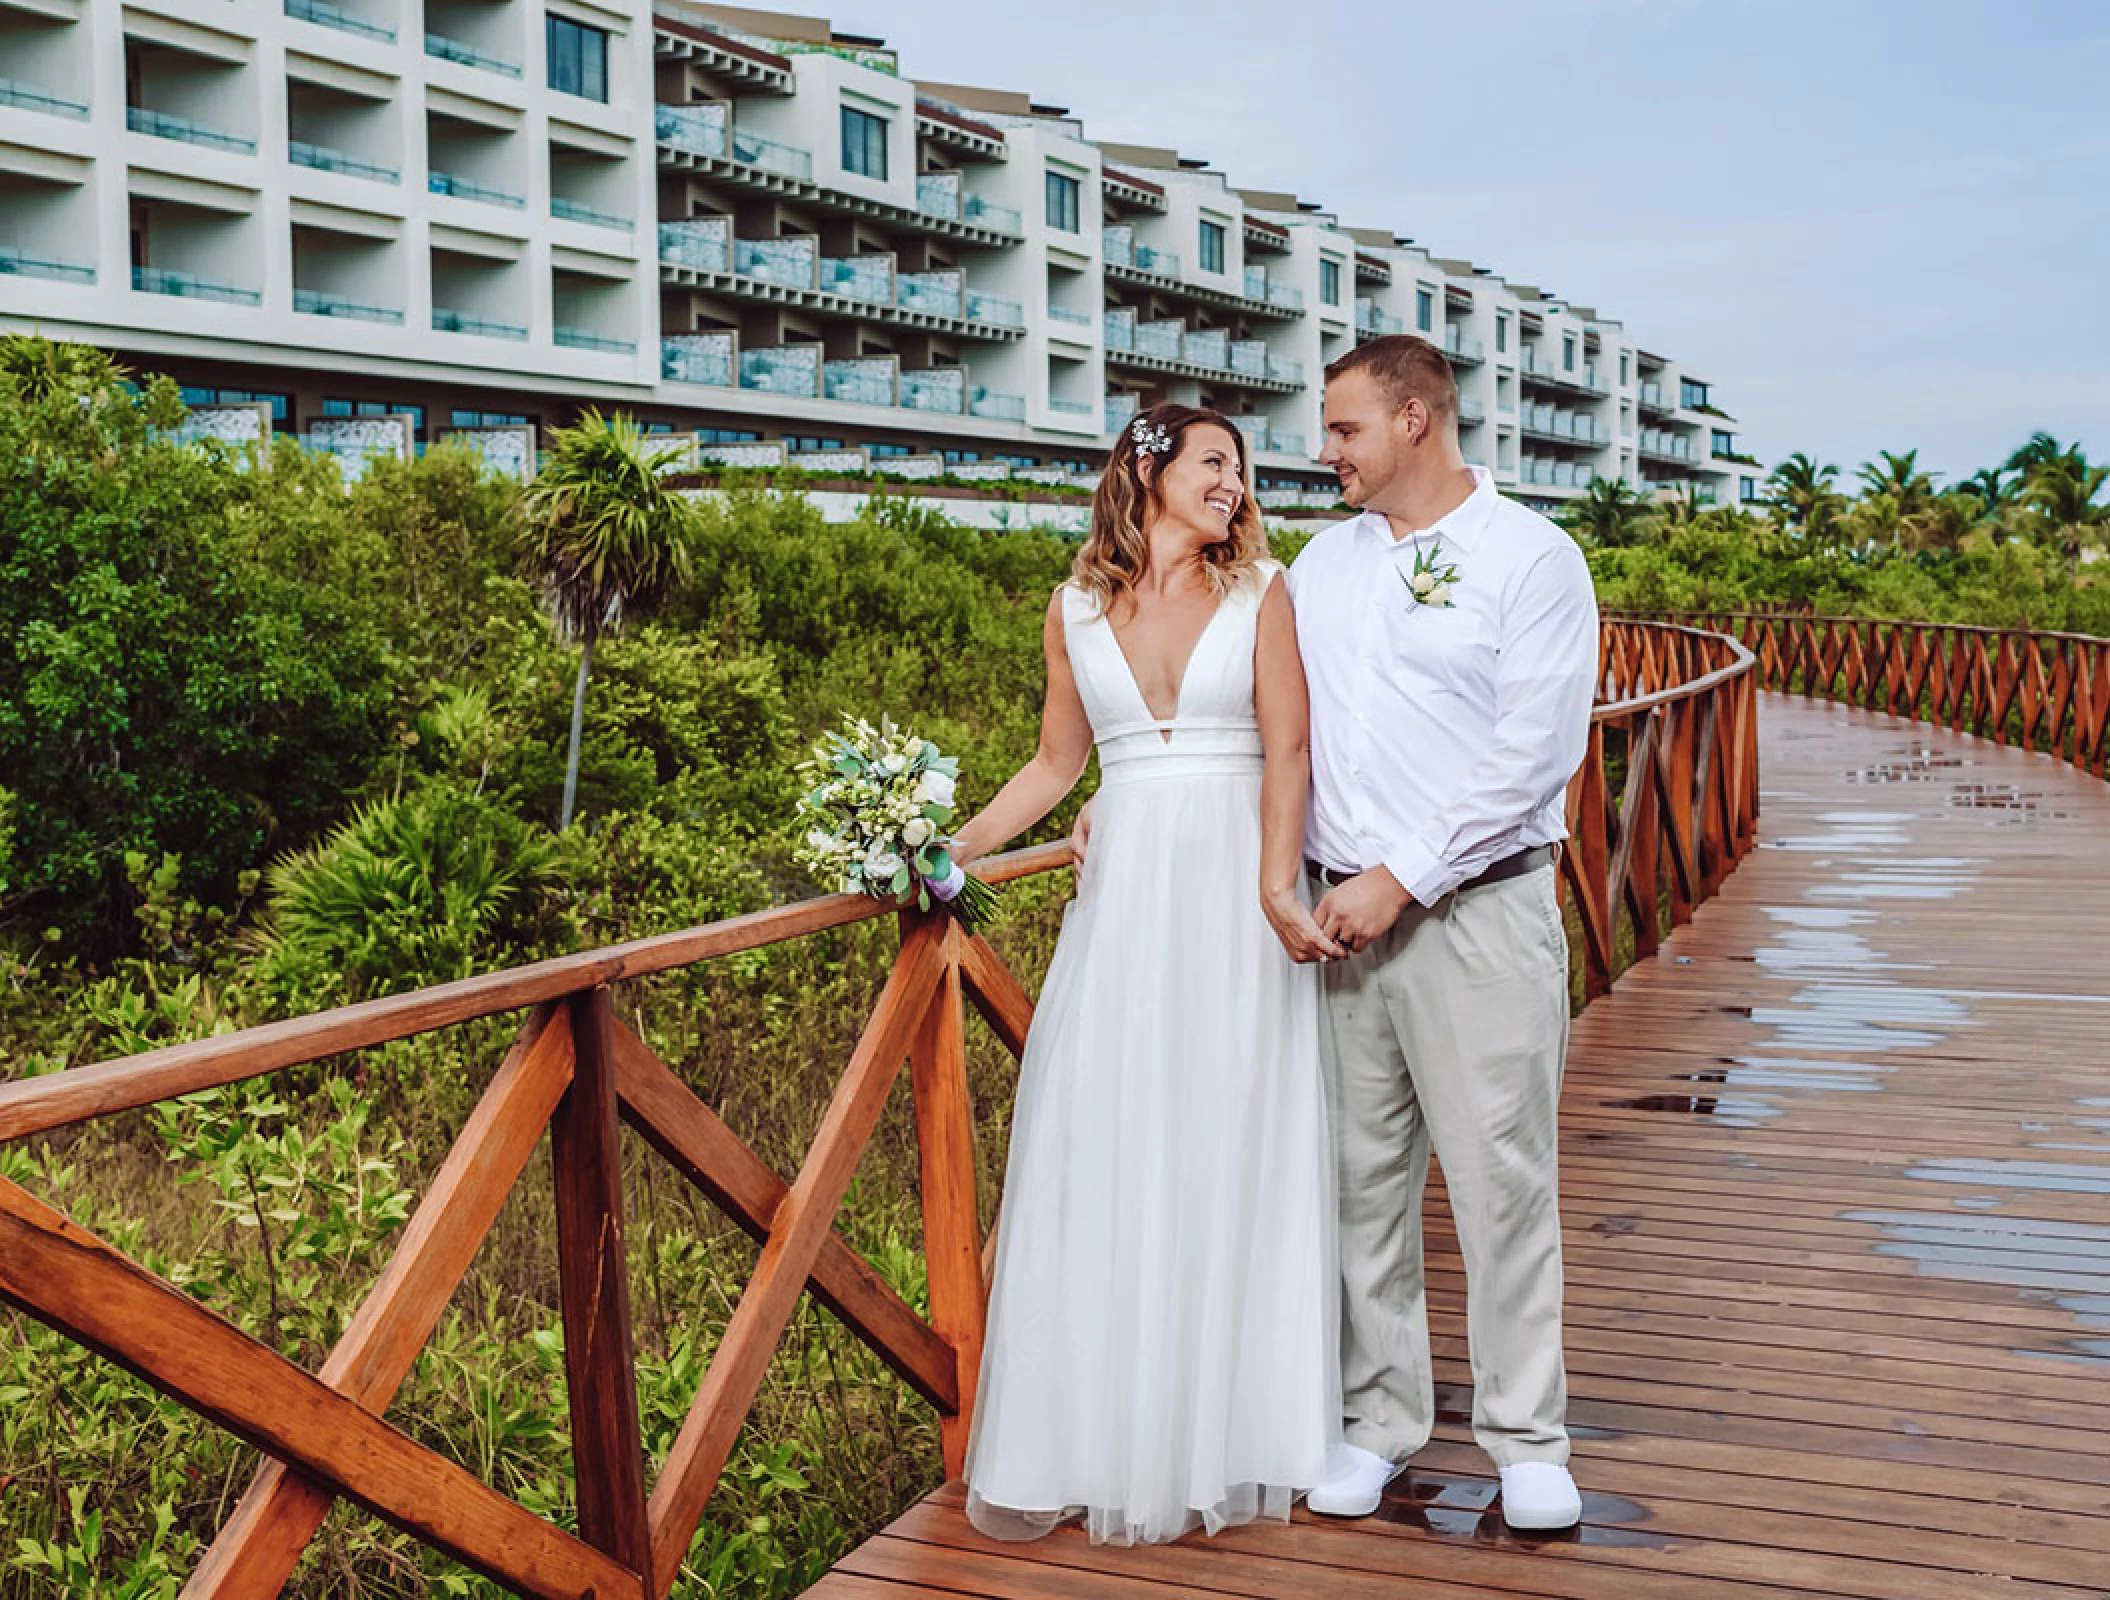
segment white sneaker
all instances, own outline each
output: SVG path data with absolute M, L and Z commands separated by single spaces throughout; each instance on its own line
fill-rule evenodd
M 1364 1448 L 1344 1442 L 1330 1449 L 1324 1479 L 1308 1491 L 1306 1502 L 1311 1511 L 1330 1516 L 1365 1517 L 1377 1509 L 1384 1487 L 1405 1468 L 1405 1463 L 1395 1463 Z
M 1557 1530 L 1572 1527 L 1581 1519 L 1581 1496 L 1566 1466 L 1543 1462 L 1527 1462 L 1500 1468 L 1502 1518 L 1512 1528 L 1527 1530 Z

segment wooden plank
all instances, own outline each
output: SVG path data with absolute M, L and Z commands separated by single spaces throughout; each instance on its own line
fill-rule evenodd
M 320 1483 L 506 1587 L 542 1600 L 606 1600 L 643 1594 L 641 1577 L 573 1536 L 531 1514 L 196 1303 L 4 1178 L 0 1178 L 0 1296 L 268 1454 L 292 1463 Z
M 550 1122 L 560 1296 L 579 1532 L 582 1538 L 633 1571 L 648 1570 L 650 1548 L 630 1306 L 611 996 L 603 986 L 572 999 L 567 1007 L 575 1060 L 573 1079 Z
M 541 1006 L 523 1030 L 442 1162 L 383 1271 L 319 1371 L 321 1381 L 377 1415 L 385 1413 L 524 1168 L 571 1077 L 572 1049 L 570 1028 L 553 1022 L 554 1009 Z M 240 1600 L 278 1595 L 334 1502 L 333 1492 L 275 1460 L 265 1460 L 183 1589 L 184 1600 Z

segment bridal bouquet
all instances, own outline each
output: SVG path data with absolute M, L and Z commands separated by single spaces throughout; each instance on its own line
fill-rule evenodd
M 958 764 L 927 740 L 905 732 L 885 718 L 877 725 L 846 715 L 842 729 L 821 735 L 800 771 L 815 775 L 816 784 L 798 800 L 798 817 L 809 826 L 795 852 L 800 861 L 851 893 L 863 893 L 885 902 L 929 910 L 933 899 L 948 903 L 969 929 L 986 923 L 997 907 L 997 890 L 965 873 L 949 856 L 950 836 L 943 830 L 953 817 Z

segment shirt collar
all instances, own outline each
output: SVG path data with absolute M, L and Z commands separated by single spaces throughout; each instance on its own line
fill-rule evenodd
M 1367 511 L 1360 516 L 1360 530 L 1385 546 L 1430 544 L 1440 541 L 1462 550 L 1469 550 L 1485 529 L 1494 512 L 1497 496 L 1492 474 L 1487 468 L 1469 464 L 1466 469 L 1473 479 L 1474 487 L 1464 501 L 1436 523 L 1407 539 L 1394 541 L 1388 521 L 1381 512 Z

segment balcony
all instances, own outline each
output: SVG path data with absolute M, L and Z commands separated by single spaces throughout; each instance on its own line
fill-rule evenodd
M 965 369 L 958 367 L 945 367 L 914 371 L 904 371 L 899 376 L 899 406 L 906 410 L 955 415 L 964 414 L 966 405 Z
M 64 117 L 74 120 L 87 120 L 90 108 L 85 104 L 54 95 L 10 79 L 0 78 L 0 105 Z
M 1519 482 L 1532 486 L 1586 489 L 1597 478 L 1594 470 L 1589 464 L 1525 457 L 1520 465 Z
M 734 128 L 730 135 L 732 158 L 744 164 L 804 182 L 812 180 L 812 158 L 810 152 L 795 146 Z
M 1304 307 L 1304 299 L 1301 292 L 1293 287 L 1273 281 L 1264 268 L 1248 266 L 1244 275 L 1244 291 L 1246 299 L 1268 305 L 1282 311 L 1301 314 Z
M 550 211 L 553 218 L 579 222 L 612 230 L 628 232 L 635 228 L 632 218 L 600 210 L 585 203 L 553 195 L 550 204 Z
M 636 341 L 606 335 L 584 328 L 559 324 L 553 328 L 552 338 L 555 345 L 565 348 L 626 355 L 636 354 Z
M 731 235 L 730 218 L 713 217 L 662 221 L 659 225 L 659 255 L 662 263 L 702 272 L 722 274 L 728 271 Z
M 1443 348 L 1453 367 L 1476 367 L 1485 361 L 1485 349 L 1483 341 L 1463 335 L 1454 324 L 1446 327 Z
M 294 19 L 311 22 L 363 37 L 393 43 L 397 36 L 394 28 L 361 19 L 324 0 L 284 0 L 284 14 Z
M 186 117 L 154 111 L 139 106 L 128 106 L 126 115 L 127 127 L 132 131 L 156 137 L 179 140 L 201 146 L 246 155 L 255 154 L 257 147 L 255 140 L 223 132 Z
M 1090 417 L 1096 408 L 1090 401 L 1074 401 L 1062 398 L 1051 397 L 1048 402 L 1049 409 L 1056 414 Z
M 670 381 L 729 388 L 736 385 L 735 339 L 731 332 L 670 335 L 661 339 L 661 377 Z
M 1459 421 L 1462 426 L 1477 426 L 1485 423 L 1487 416 L 1485 408 L 1476 401 L 1461 396 L 1459 402 Z
M 949 221 L 971 223 L 983 228 L 1012 235 L 1022 233 L 1023 219 L 1018 209 L 997 205 L 964 191 L 960 172 L 924 173 L 918 176 L 916 201 L 917 211 L 925 216 Z
M 1524 437 L 1587 448 L 1601 448 L 1611 442 L 1611 436 L 1594 418 L 1584 414 L 1562 411 L 1549 406 L 1526 405 L 1520 417 L 1520 430 Z
M 1643 414 L 1668 415 L 1679 409 L 1676 402 L 1672 400 L 1659 383 L 1642 383 L 1638 393 L 1638 407 Z
M 1117 433 L 1137 415 L 1140 405 L 1139 397 L 1132 393 L 1117 393 L 1106 396 L 1104 403 L 1104 431 L 1109 434 Z
M 0 247 L 0 276 L 32 277 L 67 283 L 92 284 L 98 275 L 93 267 L 31 255 L 9 247 Z
M 445 195 L 477 203 L 492 205 L 515 210 L 525 210 L 525 196 L 477 183 L 442 171 L 428 172 L 428 189 L 431 193 Z
M 1093 321 L 1093 313 L 1050 304 L 1047 309 L 1047 316 L 1051 321 L 1083 327 L 1089 329 Z
M 734 244 L 734 270 L 736 275 L 797 288 L 817 289 L 818 240 L 809 235 L 775 239 L 735 239 Z
M 1643 429 L 1639 435 L 1638 452 L 1642 458 L 1690 466 L 1699 465 L 1699 457 L 1689 438 L 1657 429 Z
M 902 274 L 897 281 L 897 303 L 902 309 L 929 315 L 957 318 L 964 316 L 965 300 L 964 276 L 957 271 L 945 271 Z
M 827 399 L 860 404 L 889 407 L 896 406 L 898 387 L 898 363 L 894 357 L 880 358 L 860 358 L 825 362 L 823 369 L 823 393 Z
M 819 398 L 822 365 L 820 345 L 801 344 L 741 350 L 739 358 L 740 387 L 764 393 L 812 398 Z
M 1402 334 L 1406 331 L 1403 319 L 1381 312 L 1370 297 L 1358 297 L 1355 302 L 1355 330 L 1360 339 Z
M 457 310 L 435 306 L 432 313 L 432 326 L 435 331 L 455 332 L 482 337 L 524 341 L 528 333 L 526 326 Z
M 329 147 L 297 140 L 289 140 L 288 157 L 292 164 L 390 184 L 400 183 L 399 169 L 357 159 Z
M 958 333 L 1003 340 L 1024 337 L 1026 315 L 1018 301 L 969 290 L 959 269 L 897 274 L 891 253 L 829 259 L 818 254 L 818 240 L 810 234 L 776 239 L 738 239 L 731 236 L 729 217 L 711 217 L 661 223 L 659 239 L 663 281 L 680 285 L 706 275 L 713 281 L 697 286 L 777 302 L 794 301 L 818 310 L 867 320 L 929 326 L 925 319 L 943 319 Z
M 1023 331 L 1025 324 L 1023 309 L 1019 302 L 1001 297 L 975 292 L 968 292 L 966 309 L 968 320 L 985 325 Z
M 877 306 L 891 306 L 895 303 L 894 258 L 891 254 L 873 254 L 846 258 L 821 257 L 819 264 L 818 287 L 823 292 Z
M 136 291 L 229 304 L 255 306 L 261 303 L 261 294 L 257 289 L 215 282 L 184 272 L 135 265 L 132 270 L 132 285 Z
M 429 31 L 424 34 L 424 51 L 427 56 L 457 63 L 517 80 L 522 77 L 521 65 L 494 56 L 441 34 Z
M 1262 340 L 1230 341 L 1225 330 L 1187 332 L 1183 321 L 1174 319 L 1138 325 L 1133 308 L 1121 307 L 1103 313 L 1103 337 L 1109 365 L 1134 367 L 1273 392 L 1288 392 L 1302 385 L 1302 364 L 1270 357 Z
M 1306 436 L 1300 433 L 1284 432 L 1270 428 L 1270 449 L 1276 454 L 1302 457 L 1308 455 Z M 1328 504 L 1334 503 L 1329 499 Z
M 294 310 L 299 313 L 391 325 L 401 325 L 405 319 L 403 309 L 361 303 L 343 295 L 316 290 L 295 288 L 293 299 Z
M 724 158 L 727 151 L 727 106 L 722 101 L 696 105 L 659 104 L 655 106 L 655 138 L 661 145 L 708 158 Z
M 1533 348 L 1527 346 L 1519 354 L 1519 372 L 1526 381 L 1570 391 L 1602 396 L 1609 395 L 1609 387 L 1597 376 L 1594 366 L 1587 365 L 1571 370 L 1557 369 L 1552 363 L 1541 358 Z
M 972 416 L 996 420 L 1023 422 L 1025 416 L 1025 402 L 1022 396 L 1000 393 L 975 385 L 968 393 L 968 411 Z

